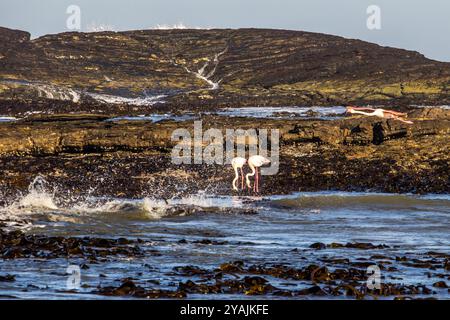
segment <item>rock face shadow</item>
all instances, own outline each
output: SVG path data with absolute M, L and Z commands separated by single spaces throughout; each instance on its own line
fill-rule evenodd
M 381 123 L 377 123 L 373 125 L 373 132 L 372 137 L 373 135 L 372 143 L 376 145 L 381 145 L 379 144 L 383 143 L 385 136 L 383 127 Z

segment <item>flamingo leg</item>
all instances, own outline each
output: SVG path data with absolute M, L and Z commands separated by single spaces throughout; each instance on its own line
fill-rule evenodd
M 242 167 L 240 168 L 241 174 L 241 188 L 243 191 L 244 187 L 244 173 Z
M 256 174 L 256 192 L 259 193 L 259 171 L 257 167 Z
M 253 188 L 253 192 L 256 192 L 256 188 L 257 174 L 257 167 L 255 170 L 255 174 Z
M 258 192 L 260 192 L 260 187 L 261 173 L 261 169 L 259 169 L 258 178 Z
M 261 175 L 261 171 L 260 174 L 258 181 L 259 185 L 261 184 L 261 180 L 262 176 Z M 258 190 L 259 192 L 259 187 Z

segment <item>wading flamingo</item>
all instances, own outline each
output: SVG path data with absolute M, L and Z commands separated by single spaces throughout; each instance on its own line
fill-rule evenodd
M 236 184 L 239 178 L 238 168 L 239 170 L 240 168 L 241 176 L 241 189 L 244 189 L 244 178 L 243 167 L 247 161 L 245 158 L 240 157 L 236 157 L 232 159 L 231 163 L 235 173 L 235 177 L 232 183 L 234 191 L 238 191 L 238 188 Z
M 259 192 L 259 185 L 260 175 L 258 172 L 258 168 L 262 166 L 271 162 L 270 160 L 262 156 L 258 155 L 254 155 L 249 158 L 248 163 L 249 167 L 251 168 L 252 172 L 247 174 L 246 177 L 246 182 L 248 187 L 251 188 L 249 176 L 255 176 L 255 180 L 253 188 L 254 193 L 255 192 Z
M 348 106 L 345 111 L 351 114 L 361 114 L 369 116 L 375 116 L 380 118 L 389 119 L 394 119 L 409 124 L 413 124 L 413 122 L 411 121 L 405 120 L 404 117 L 408 117 L 406 113 L 399 112 L 377 108 L 376 109 L 372 108 L 371 108 Z M 366 112 L 362 110 L 370 111 L 372 112 Z

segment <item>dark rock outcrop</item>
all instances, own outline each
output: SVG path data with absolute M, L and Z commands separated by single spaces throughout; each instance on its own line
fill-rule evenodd
M 33 86 L 23 86 L 22 80 L 50 84 L 61 89 L 73 89 L 82 92 L 119 93 L 131 96 L 142 96 L 144 91 L 151 95 L 165 94 L 167 103 L 178 108 L 208 107 L 230 105 L 325 105 L 355 103 L 407 104 L 440 103 L 450 103 L 450 64 L 431 60 L 416 52 L 380 46 L 362 41 L 315 33 L 296 31 L 256 29 L 219 30 L 149 30 L 118 32 L 81 33 L 71 32 L 45 36 L 30 41 L 28 33 L 0 28 L 0 79 L 16 81 L 0 83 L 0 97 L 18 100 L 33 97 Z M 209 81 L 202 80 L 196 73 L 200 71 Z M 216 90 L 211 90 L 214 82 L 217 86 Z
M 171 151 L 176 142 L 171 140 L 172 131 L 180 128 L 193 129 L 193 120 L 181 122 L 169 121 L 154 123 L 147 121 L 105 121 L 104 116 L 88 115 L 60 115 L 56 116 L 42 116 L 0 125 L 0 169 L 3 173 L 0 183 L 8 188 L 4 192 L 12 194 L 18 190 L 25 190 L 38 173 L 45 176 L 47 180 L 75 193 L 94 185 L 99 195 L 140 197 L 150 192 L 165 197 L 184 191 L 188 193 L 206 189 L 221 193 L 230 193 L 232 170 L 230 166 L 216 165 L 176 165 L 171 162 Z M 264 193 L 286 193 L 294 191 L 306 191 L 335 189 L 357 191 L 372 190 L 390 192 L 423 192 L 448 193 L 450 189 L 448 140 L 450 132 L 449 110 L 441 109 L 433 111 L 425 109 L 421 111 L 412 111 L 414 124 L 410 126 L 394 120 L 381 120 L 370 118 L 346 118 L 331 121 L 309 120 L 290 120 L 231 118 L 216 116 L 203 116 L 203 130 L 210 128 L 226 129 L 277 128 L 281 132 L 280 151 L 280 169 L 277 175 L 264 177 Z

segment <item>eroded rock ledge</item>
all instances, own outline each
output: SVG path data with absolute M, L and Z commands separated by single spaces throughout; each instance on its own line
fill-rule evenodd
M 47 117 L 31 118 L 11 123 L 0 123 L 1 184 L 11 193 L 25 189 L 37 174 L 45 176 L 50 181 L 80 193 L 90 185 L 95 185 L 99 194 L 106 195 L 137 197 L 150 193 L 164 196 L 207 189 L 219 193 L 231 194 L 232 169 L 228 166 L 216 165 L 175 165 L 171 163 L 170 153 L 176 142 L 170 140 L 173 130 L 180 128 L 193 129 L 193 121 L 152 123 L 148 121 L 105 121 L 105 117 L 90 115 L 61 115 Z M 280 172 L 276 175 L 264 177 L 264 193 L 285 193 L 294 191 L 334 189 L 344 190 L 402 192 L 425 192 L 448 193 L 450 189 L 449 157 L 450 110 L 437 109 L 418 109 L 410 112 L 409 117 L 415 122 L 411 126 L 395 121 L 372 118 L 346 118 L 330 121 L 308 120 L 283 120 L 232 118 L 206 116 L 202 117 L 204 130 L 212 127 L 221 129 L 278 128 L 281 134 Z

